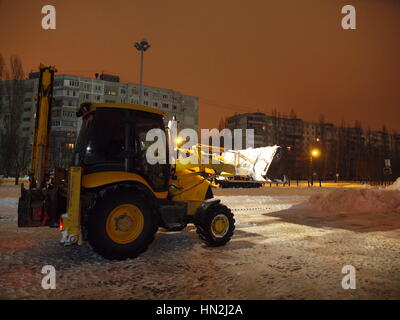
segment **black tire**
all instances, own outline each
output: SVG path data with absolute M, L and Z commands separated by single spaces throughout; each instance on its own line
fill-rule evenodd
M 196 214 L 195 221 L 196 231 L 202 241 L 209 246 L 215 247 L 224 245 L 229 242 L 233 234 L 235 227 L 235 220 L 233 214 L 230 209 L 226 206 L 219 203 L 210 206 L 207 210 L 200 213 Z M 221 215 L 226 217 L 229 224 L 227 231 L 223 236 L 217 237 L 213 234 L 212 227 L 212 223 L 215 217 Z
M 107 192 L 104 195 L 97 198 L 95 204 L 90 209 L 88 213 L 86 228 L 87 228 L 87 239 L 94 251 L 103 257 L 110 260 L 123 260 L 136 257 L 147 249 L 149 245 L 154 239 L 154 235 L 157 230 L 157 225 L 153 215 L 152 209 L 140 198 L 132 191 L 120 189 Z M 123 204 L 131 204 L 139 208 L 144 218 L 144 222 L 142 231 L 137 238 L 131 242 L 124 244 L 117 243 L 111 239 L 107 232 L 106 227 L 107 219 L 109 215 L 114 209 Z

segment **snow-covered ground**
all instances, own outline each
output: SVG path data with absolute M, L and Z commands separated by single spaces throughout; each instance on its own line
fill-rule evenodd
M 107 261 L 93 253 L 88 245 L 63 247 L 58 244 L 59 236 L 58 230 L 46 228 L 18 229 L 16 225 L 18 187 L 3 183 L 0 187 L 0 298 L 15 299 L 259 299 L 400 299 L 400 214 L 398 210 L 400 190 L 380 190 L 369 188 L 284 188 L 278 187 L 254 189 L 216 189 L 214 195 L 233 210 L 237 223 L 234 237 L 225 247 L 209 248 L 203 245 L 197 237 L 193 226 L 189 226 L 185 231 L 168 233 L 160 230 L 149 250 L 136 259 L 117 262 Z M 54 265 L 57 271 L 57 290 L 43 290 L 41 286 L 42 275 L 41 270 L 44 265 Z M 353 290 L 343 290 L 341 284 L 343 275 L 341 271 L 344 265 L 353 265 L 356 269 L 357 288 Z

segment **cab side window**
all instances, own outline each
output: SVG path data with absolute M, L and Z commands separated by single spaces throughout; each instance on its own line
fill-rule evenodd
M 134 142 L 134 152 L 135 154 L 133 167 L 135 171 L 143 175 L 146 179 L 150 181 L 156 191 L 166 191 L 168 182 L 169 172 L 169 166 L 165 164 L 149 164 L 146 158 L 147 149 L 155 142 L 151 141 L 146 141 L 147 132 L 154 128 L 165 130 L 162 118 L 160 116 L 141 112 L 137 112 L 134 122 L 134 133 L 135 137 Z

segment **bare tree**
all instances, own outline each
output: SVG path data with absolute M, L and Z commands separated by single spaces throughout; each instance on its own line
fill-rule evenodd
M 4 80 L 6 77 L 6 65 L 3 57 L 0 53 L 0 81 Z M 0 117 L 2 118 L 4 112 L 3 103 L 4 98 L 6 97 L 5 90 L 4 86 L 1 86 L 0 84 Z
M 6 104 L 8 97 L 6 83 L 3 81 L 0 85 L 0 121 L 5 124 L 6 116 Z M 6 168 L 6 157 L 5 155 L 6 151 L 4 137 L 3 138 L 4 131 L 0 129 L 0 151 L 1 149 L 0 158 L 0 172 L 7 175 Z M 9 78 L 7 69 L 4 58 L 0 53 L 0 81 L 6 80 Z
M 19 176 L 23 167 L 27 165 L 27 158 L 26 154 L 27 144 L 21 136 L 21 128 L 23 108 L 24 90 L 24 73 L 21 60 L 18 56 L 14 55 L 10 57 L 9 68 L 9 72 L 6 66 L 3 58 L 0 58 L 0 70 L 3 78 L 2 95 L 5 99 L 1 112 L 3 123 L 3 130 L 0 136 L 0 144 L 1 156 L 0 163 L 6 175 L 15 174 L 15 183 L 19 184 Z

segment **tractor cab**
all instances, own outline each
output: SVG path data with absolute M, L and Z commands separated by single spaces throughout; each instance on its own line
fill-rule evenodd
M 146 159 L 147 148 L 154 142 L 146 140 L 147 132 L 152 129 L 158 129 L 165 131 L 163 119 L 164 114 L 158 110 L 137 105 L 119 104 L 92 104 L 84 103 L 76 114 L 82 117 L 82 125 L 77 141 L 73 165 L 82 167 L 84 176 L 86 175 L 104 172 L 122 172 L 138 174 L 150 185 L 151 189 L 157 192 L 167 192 L 170 167 L 166 164 L 156 164 L 150 165 Z

